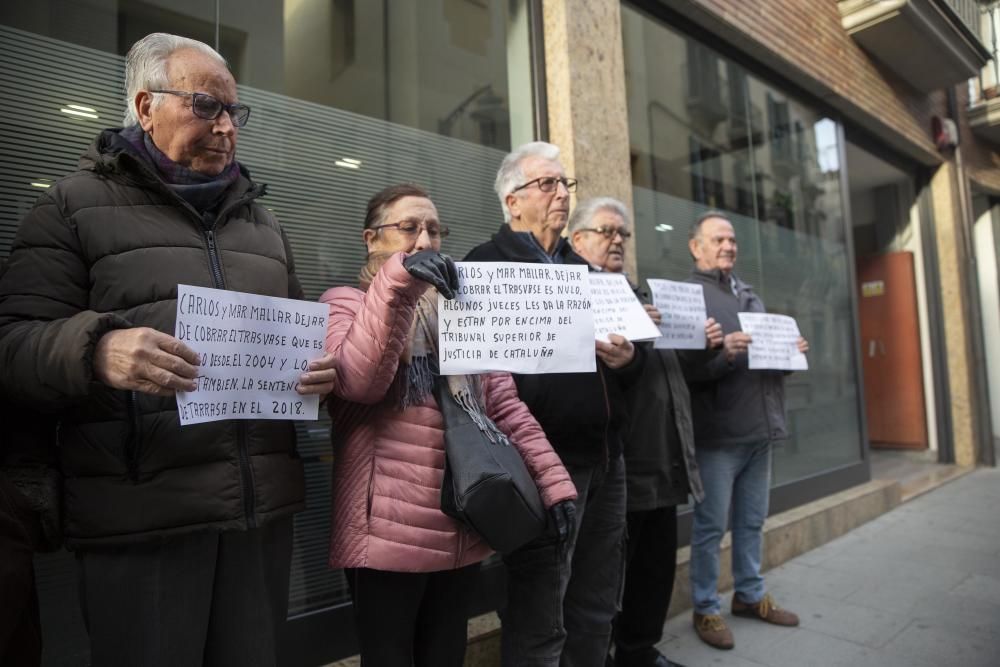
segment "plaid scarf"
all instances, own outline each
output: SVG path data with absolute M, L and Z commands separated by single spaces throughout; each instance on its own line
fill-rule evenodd
M 134 150 L 135 154 L 149 164 L 169 188 L 186 201 L 201 214 L 216 207 L 232 184 L 237 180 L 240 172 L 238 164 L 235 160 L 217 176 L 209 176 L 190 169 L 172 160 L 158 149 L 149 135 L 137 124 L 124 129 L 120 134 Z

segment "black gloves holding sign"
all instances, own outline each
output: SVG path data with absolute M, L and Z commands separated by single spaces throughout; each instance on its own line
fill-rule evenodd
M 403 261 L 403 265 L 411 275 L 432 285 L 446 299 L 450 300 L 455 298 L 458 285 L 458 273 L 454 261 L 449 257 L 433 250 L 424 250 L 406 257 Z

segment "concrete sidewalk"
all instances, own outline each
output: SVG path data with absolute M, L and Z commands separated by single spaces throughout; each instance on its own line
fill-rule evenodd
M 736 638 L 733 651 L 720 651 L 703 644 L 694 633 L 689 611 L 668 620 L 660 648 L 668 657 L 690 667 L 707 665 L 741 667 L 796 667 L 845 665 L 881 667 L 938 665 L 972 667 L 997 667 L 1000 663 L 1000 470 L 981 469 L 906 503 L 835 540 L 783 564 L 764 575 L 777 603 L 799 614 L 802 627 L 789 629 L 728 615 L 730 594 L 725 595 L 724 615 Z

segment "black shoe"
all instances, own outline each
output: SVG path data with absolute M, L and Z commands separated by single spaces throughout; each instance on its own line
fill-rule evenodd
M 684 667 L 684 666 L 670 660 L 664 655 L 660 654 L 654 662 L 652 667 Z

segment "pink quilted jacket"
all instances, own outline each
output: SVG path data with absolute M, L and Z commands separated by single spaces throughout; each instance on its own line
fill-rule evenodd
M 361 567 L 391 571 L 427 572 L 451 569 L 478 562 L 490 554 L 490 548 L 476 535 L 440 511 L 440 493 L 444 464 L 443 421 L 434 398 L 402 411 L 382 402 L 393 380 L 406 342 L 416 302 L 428 285 L 412 277 L 402 265 L 402 252 L 385 262 L 367 293 L 347 286 L 328 290 L 320 299 L 331 307 L 326 347 L 336 357 L 337 381 L 330 403 L 334 448 L 331 549 L 329 562 L 332 567 Z M 519 450 L 534 477 L 546 507 L 577 497 L 574 485 L 535 419 L 518 397 L 512 377 L 505 373 L 491 373 L 482 378 L 486 411 Z

